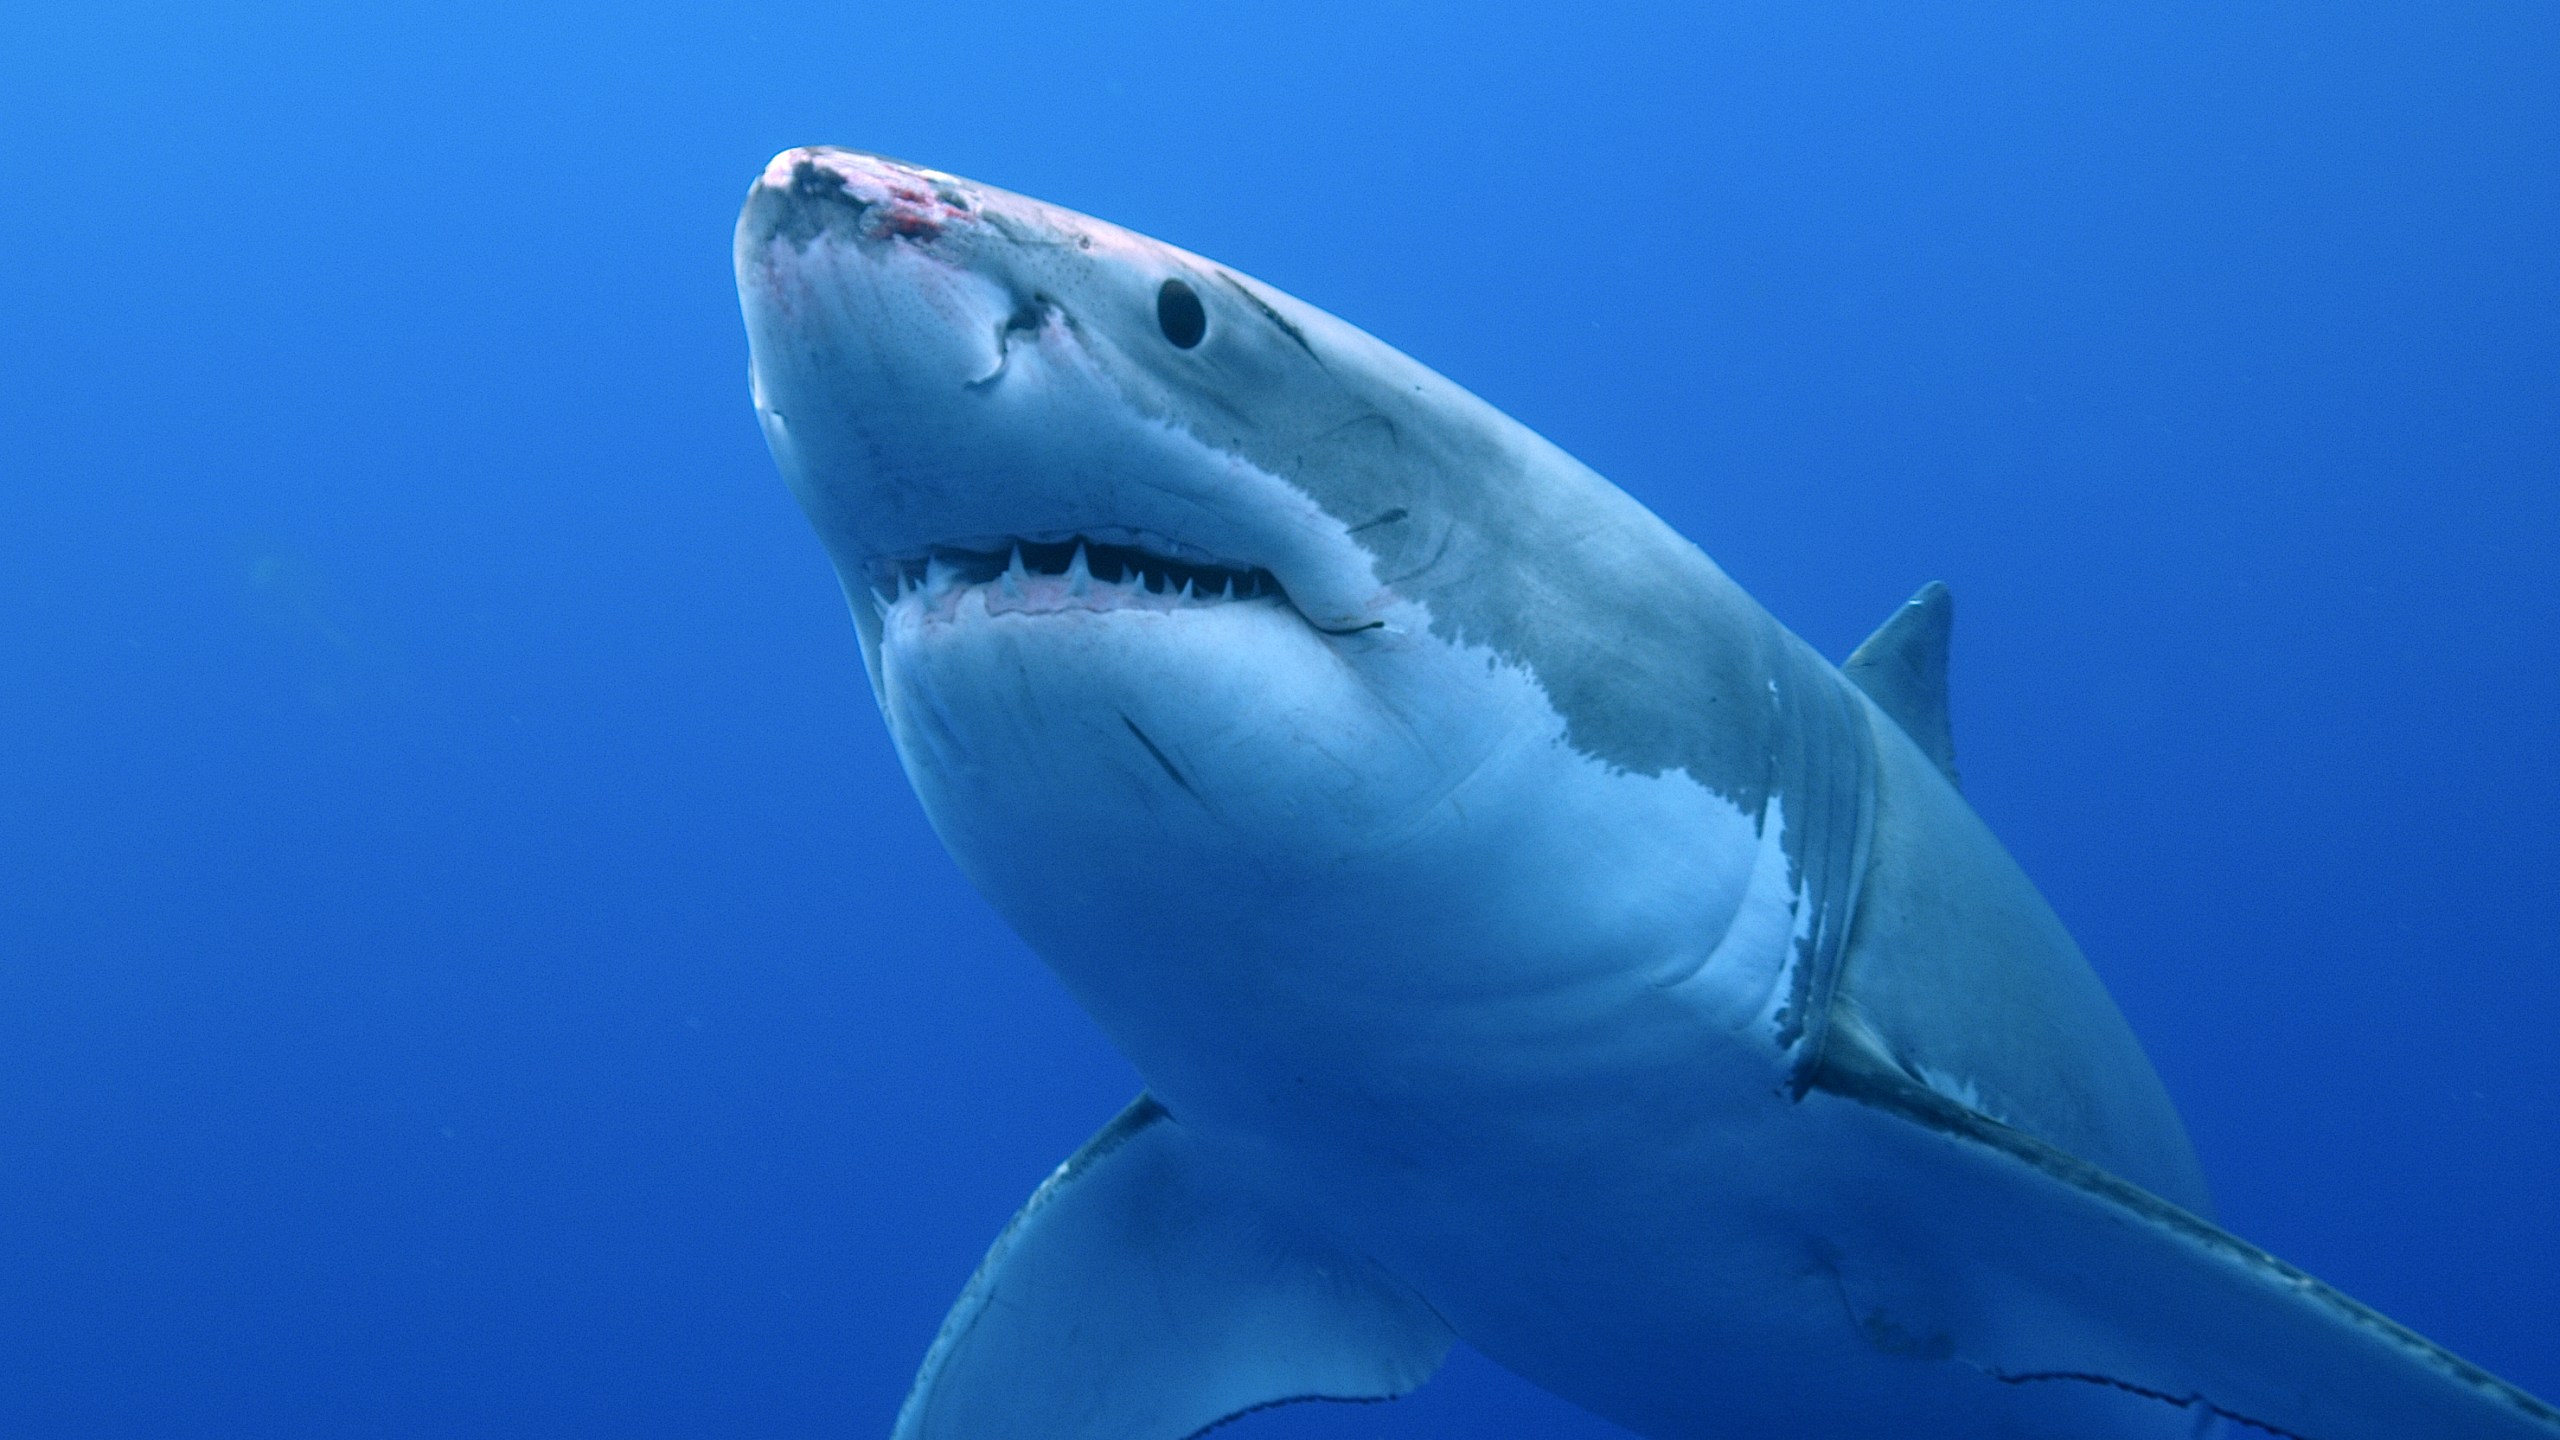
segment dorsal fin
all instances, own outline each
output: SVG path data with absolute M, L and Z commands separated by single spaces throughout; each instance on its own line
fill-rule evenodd
M 1947 703 L 1947 669 L 1952 623 L 1952 595 L 1944 583 L 1933 581 L 1923 587 L 1863 643 L 1843 664 L 1843 673 L 1906 732 L 1953 783 L 1959 783 Z

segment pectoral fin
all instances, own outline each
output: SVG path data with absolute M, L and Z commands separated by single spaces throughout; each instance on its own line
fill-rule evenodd
M 2019 1433 L 2068 1435 L 2175 1434 L 2277 1437 L 2281 1440 L 2560 1440 L 2560 1411 L 2194 1215 L 1899 1074 L 1881 1055 L 1852 1043 L 1833 1048 L 1815 1088 L 1910 1123 L 1876 1137 L 1900 1156 L 1913 1195 L 1927 1196 L 1926 1244 L 1943 1247 L 1935 1267 L 1906 1263 L 1921 1243 L 1875 1245 L 1864 1255 L 1826 1255 L 1850 1319 L 1878 1346 L 1896 1346 L 1919 1362 L 1967 1368 L 2007 1397 L 2000 1414 L 2040 1419 Z
M 1183 1440 L 1245 1412 L 1300 1399 L 1382 1400 L 1411 1390 L 1435 1372 L 1453 1337 L 1425 1302 L 1369 1262 L 1297 1231 L 1204 1163 L 1196 1143 L 1151 1099 L 1142 1096 L 1048 1179 L 1000 1236 L 943 1325 L 897 1421 L 896 1440 Z

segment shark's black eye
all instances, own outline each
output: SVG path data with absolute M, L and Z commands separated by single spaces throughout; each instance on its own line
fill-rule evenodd
M 1202 302 L 1194 290 L 1181 279 L 1167 279 L 1159 288 L 1156 307 L 1160 328 L 1167 339 L 1178 348 L 1188 349 L 1198 345 L 1205 333 L 1207 319 Z

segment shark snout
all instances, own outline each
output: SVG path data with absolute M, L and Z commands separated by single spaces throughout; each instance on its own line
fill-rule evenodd
M 803 247 L 823 235 L 873 243 L 930 243 L 976 223 L 979 207 L 967 187 L 953 177 L 877 155 L 817 145 L 784 150 L 767 165 L 748 199 L 748 230 L 759 239 L 782 240 Z

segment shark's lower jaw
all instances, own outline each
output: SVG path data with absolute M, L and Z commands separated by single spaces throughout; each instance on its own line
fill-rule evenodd
M 927 552 L 872 561 L 867 578 L 874 601 L 883 614 L 912 604 L 926 620 L 951 620 L 961 616 L 964 604 L 987 615 L 1128 611 L 1165 612 L 1242 604 L 1262 604 L 1296 611 L 1285 590 L 1269 570 L 1208 557 L 1150 535 L 1107 532 L 1003 538 L 992 542 L 932 547 Z

